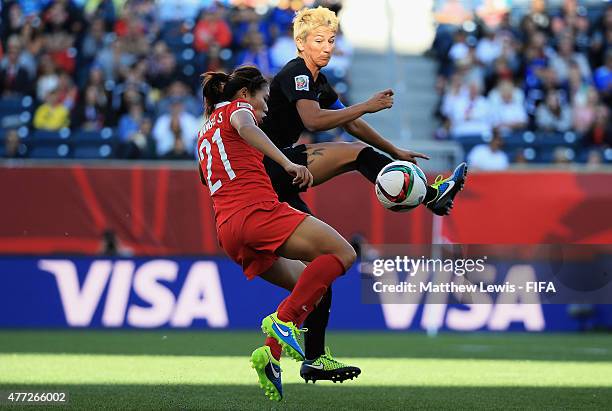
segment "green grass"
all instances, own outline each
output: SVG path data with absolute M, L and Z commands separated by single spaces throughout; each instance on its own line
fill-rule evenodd
M 282 360 L 285 401 L 275 404 L 266 399 L 256 383 L 256 373 L 248 367 L 248 356 L 262 341 L 262 334 L 251 332 L 188 332 L 166 331 L 142 332 L 82 331 L 1 331 L 0 336 L 0 390 L 68 391 L 70 395 L 69 407 L 75 409 L 307 409 L 489 409 L 493 408 L 534 409 L 609 409 L 612 402 L 612 335 L 446 334 L 431 338 L 418 334 L 392 333 L 333 333 L 327 341 L 339 358 L 362 367 L 363 373 L 359 379 L 341 384 L 326 382 L 305 385 L 298 376 L 299 364 L 286 358 Z

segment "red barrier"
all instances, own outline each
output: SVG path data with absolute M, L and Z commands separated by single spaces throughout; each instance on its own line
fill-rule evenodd
M 0 203 L 0 253 L 98 253 L 101 247 L 101 233 L 108 228 L 114 230 L 122 243 L 138 255 L 214 254 L 221 252 L 217 245 L 211 204 L 207 189 L 200 185 L 196 170 L 175 168 L 163 165 L 153 167 L 137 165 L 99 167 L 74 165 L 59 167 L 34 167 L 0 168 L 0 184 L 3 189 L 3 199 Z M 612 173 L 580 174 L 568 172 L 472 174 L 465 190 L 458 199 L 453 216 L 440 219 L 440 238 L 454 242 L 491 244 L 500 243 L 612 243 L 612 223 L 609 215 L 612 208 Z M 431 243 L 433 215 L 423 207 L 405 214 L 390 212 L 379 206 L 370 183 L 355 172 L 335 179 L 306 193 L 306 198 L 316 215 L 334 227 L 347 238 L 358 233 L 373 243 Z

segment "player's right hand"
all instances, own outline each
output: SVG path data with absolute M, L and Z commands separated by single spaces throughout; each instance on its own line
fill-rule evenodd
M 300 188 L 311 187 L 313 183 L 314 179 L 312 175 L 306 166 L 299 165 L 294 163 L 291 163 L 284 168 L 286 172 L 294 177 L 293 182 L 294 185 L 299 185 Z
M 374 113 L 385 109 L 392 108 L 394 99 L 393 98 L 394 93 L 392 89 L 388 89 L 374 94 L 370 99 L 365 102 L 367 109 L 367 113 Z

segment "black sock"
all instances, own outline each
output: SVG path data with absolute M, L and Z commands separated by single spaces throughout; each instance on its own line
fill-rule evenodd
M 356 169 L 371 182 L 375 183 L 377 175 L 382 169 L 384 167 L 393 161 L 391 158 L 378 152 L 371 147 L 366 147 L 359 152 L 356 161 Z
M 425 204 L 433 199 L 437 194 L 437 190 L 430 186 L 428 186 L 426 187 L 427 191 L 426 194 L 423 200 L 424 205 Z
M 325 343 L 325 334 L 328 323 L 332 298 L 332 290 L 330 286 L 320 302 L 304 321 L 303 326 L 309 330 L 304 335 L 305 354 L 307 359 L 312 360 L 317 358 L 324 353 Z

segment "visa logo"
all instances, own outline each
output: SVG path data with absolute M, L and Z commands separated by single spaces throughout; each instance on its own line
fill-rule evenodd
M 133 327 L 144 328 L 152 328 L 167 325 L 174 327 L 189 327 L 195 319 L 205 319 L 210 327 L 220 328 L 228 325 L 228 317 L 222 290 L 217 264 L 211 261 L 200 261 L 193 263 L 177 296 L 161 282 L 175 282 L 178 276 L 179 266 L 175 261 L 158 259 L 146 262 L 135 269 L 134 261 L 127 260 L 95 260 L 90 266 L 82 285 L 80 285 L 76 265 L 71 260 L 43 259 L 38 262 L 39 269 L 49 272 L 55 277 L 67 323 L 75 327 L 86 327 L 90 325 L 105 289 L 108 287 L 101 320 L 104 327 L 120 327 L 126 324 Z M 129 304 L 130 296 L 132 292 L 149 306 Z

